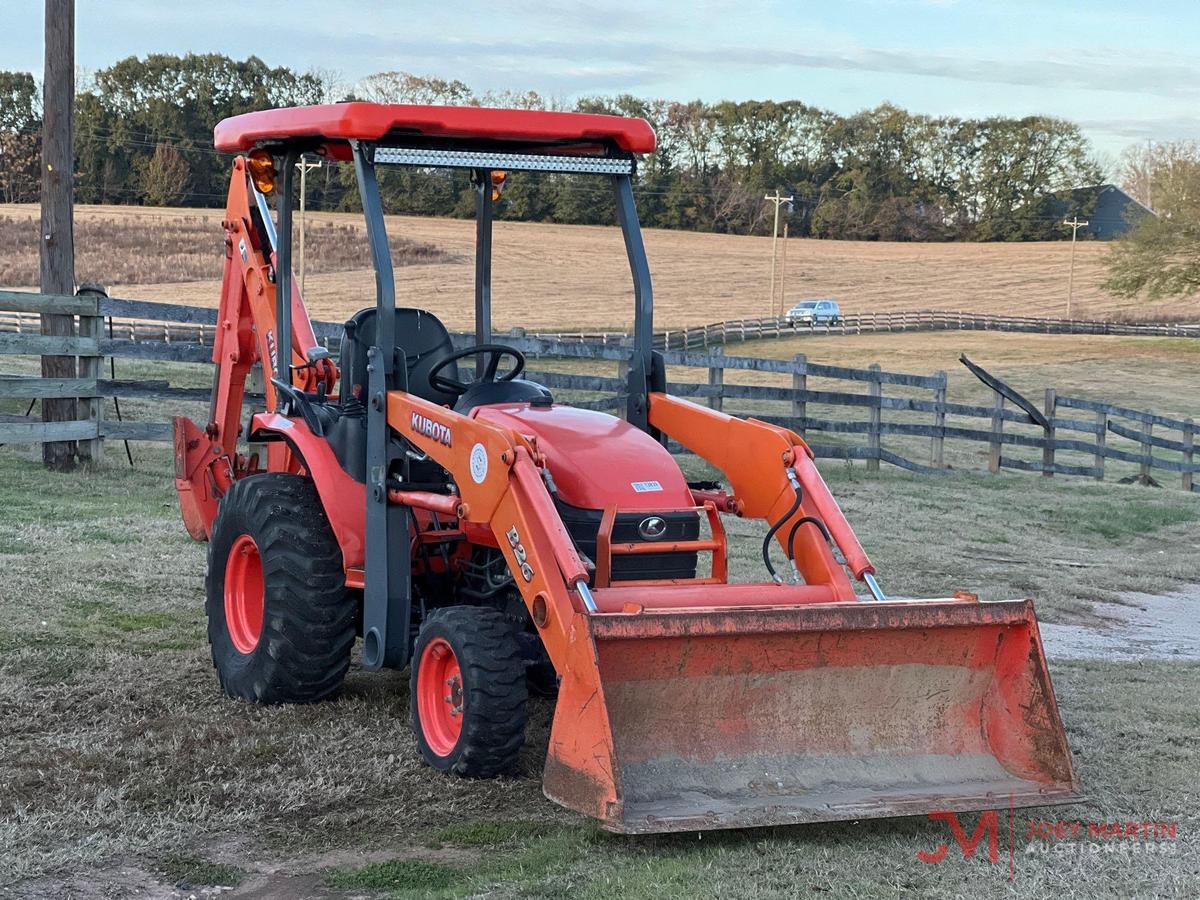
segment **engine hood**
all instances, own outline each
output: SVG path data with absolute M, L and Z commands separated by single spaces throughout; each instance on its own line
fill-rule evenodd
M 539 449 L 546 457 L 561 499 L 572 506 L 600 510 L 614 505 L 623 510 L 645 510 L 652 511 L 693 506 L 690 490 L 675 460 L 665 448 L 644 432 L 613 416 L 600 412 L 563 406 L 539 407 L 516 403 L 478 407 L 471 412 L 474 417 L 536 438 Z

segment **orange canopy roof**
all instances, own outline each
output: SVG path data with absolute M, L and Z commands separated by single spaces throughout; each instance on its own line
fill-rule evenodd
M 335 104 L 285 108 L 252 112 L 222 120 L 213 131 L 216 149 L 232 152 L 245 151 L 262 142 L 300 138 L 316 138 L 337 144 L 351 139 L 374 141 L 407 133 L 431 137 L 557 144 L 612 142 L 623 151 L 638 154 L 652 153 L 657 142 L 651 125 L 643 119 L 607 115 L 472 107 L 430 106 L 351 102 Z

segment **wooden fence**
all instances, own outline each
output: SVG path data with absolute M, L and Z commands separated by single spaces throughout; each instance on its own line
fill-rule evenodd
M 775 338 L 925 331 L 994 331 L 1024 333 L 1185 337 L 1200 338 L 1200 323 L 1134 323 L 995 315 L 927 310 L 868 313 L 844 316 L 835 324 L 802 323 L 775 317 L 740 319 L 657 332 L 654 337 L 655 349 L 701 349 L 736 342 Z M 212 344 L 216 310 L 190 307 L 187 318 L 162 320 L 141 301 L 107 300 L 108 325 L 116 336 L 129 340 Z M 536 338 L 622 346 L 631 338 L 626 332 L 539 332 L 516 328 L 515 334 Z M 26 313 L 0 310 L 0 332 L 37 333 L 41 326 L 37 316 Z M 336 341 L 340 331 L 339 327 L 328 339 Z
M 664 352 L 671 392 L 735 414 L 746 414 L 802 432 L 819 457 L 865 460 L 868 469 L 877 470 L 881 462 L 927 475 L 966 470 L 997 473 L 1004 469 L 1103 479 L 1108 461 L 1125 464 L 1108 473 L 1151 484 L 1154 469 L 1179 475 L 1181 488 L 1194 492 L 1195 424 L 1191 421 L 1047 391 L 1040 411 L 1001 383 L 989 388 L 991 403 L 971 404 L 950 401 L 946 372 L 929 375 L 884 371 L 877 365 L 861 369 L 810 363 L 803 354 L 787 360 L 731 356 L 715 345 L 705 353 L 675 348 Z M 57 380 L 14 374 L 0 375 L 0 401 L 28 401 L 70 396 L 81 399 L 80 421 L 43 423 L 27 411 L 0 415 L 0 444 L 86 440 L 97 459 L 104 440 L 170 441 L 169 417 L 181 403 L 208 403 L 210 389 L 173 386 L 169 380 L 100 379 L 102 360 L 109 357 L 160 363 L 209 363 L 212 350 L 198 338 L 216 325 L 216 310 L 94 296 L 61 297 L 0 291 L 0 310 L 28 315 L 43 311 L 79 316 L 79 335 L 59 338 L 21 331 L 0 332 L 0 355 L 74 354 L 84 363 L 79 379 Z M 528 375 L 581 407 L 618 411 L 624 407 L 622 370 L 630 352 L 617 341 L 584 341 L 517 333 L 503 339 L 539 363 Z M 104 399 L 150 401 L 160 421 L 113 421 L 103 416 Z M 336 351 L 341 325 L 314 322 L 318 337 Z M 145 333 L 127 330 L 121 319 L 139 319 L 167 339 L 150 340 Z M 471 347 L 472 336 L 457 335 L 456 346 Z M 595 374 L 607 367 L 612 375 Z

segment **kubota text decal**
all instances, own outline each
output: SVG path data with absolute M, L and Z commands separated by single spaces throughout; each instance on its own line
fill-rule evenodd
M 416 433 L 441 443 L 447 447 L 452 447 L 452 436 L 451 429 L 447 426 L 419 413 L 414 411 L 411 415 L 411 429 Z
M 268 348 L 269 360 L 272 373 L 276 376 L 280 375 L 279 368 L 278 349 L 276 340 L 272 330 L 268 329 L 266 333 L 266 340 Z

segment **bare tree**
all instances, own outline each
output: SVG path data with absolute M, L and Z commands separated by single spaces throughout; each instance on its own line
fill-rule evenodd
M 358 82 L 354 93 L 364 100 L 381 103 L 398 103 L 464 105 L 477 102 L 472 90 L 463 81 L 420 76 L 405 71 L 386 71 L 367 76 Z

